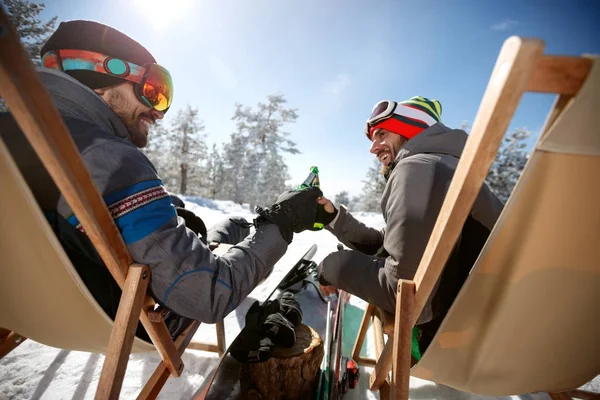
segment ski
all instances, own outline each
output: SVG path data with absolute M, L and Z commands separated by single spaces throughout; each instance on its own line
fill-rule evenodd
M 324 341 L 324 356 L 320 368 L 318 380 L 318 384 L 315 398 L 317 400 L 328 399 L 330 380 L 330 361 L 331 339 L 331 322 L 333 317 L 332 300 L 327 300 L 326 327 L 326 333 Z
M 325 343 L 325 354 L 321 368 L 316 398 L 318 400 L 335 400 L 342 399 L 349 389 L 353 389 L 357 386 L 359 375 L 359 371 L 356 362 L 349 357 L 343 354 L 342 348 L 344 315 L 345 306 L 349 299 L 349 294 L 343 291 L 338 291 L 336 299 L 328 301 L 327 323 L 327 327 Z

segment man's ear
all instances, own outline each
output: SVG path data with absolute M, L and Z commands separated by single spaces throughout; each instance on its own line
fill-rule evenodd
M 95 93 L 101 96 L 104 95 L 109 88 L 108 87 L 105 87 L 101 88 L 93 89 Z

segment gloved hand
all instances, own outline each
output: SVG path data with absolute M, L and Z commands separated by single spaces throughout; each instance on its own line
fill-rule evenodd
M 281 314 L 295 326 L 297 326 L 301 323 L 303 315 L 299 303 L 295 299 L 294 293 L 289 292 L 284 292 L 279 299 Z
M 293 236 L 293 232 L 298 233 L 312 228 L 316 219 L 318 205 L 316 200 L 323 195 L 322 191 L 316 187 L 310 187 L 302 190 L 287 191 L 281 194 L 273 205 L 265 208 L 257 207 L 255 211 L 260 216 L 254 221 L 257 227 L 268 221 L 278 226 L 282 236 L 287 243 L 291 243 Z
M 294 345 L 296 337 L 294 327 L 280 312 L 281 308 L 280 301 L 277 299 L 268 301 L 261 305 L 258 301 L 254 302 L 246 314 L 244 327 L 229 349 L 232 356 L 241 363 L 248 363 L 261 362 L 265 361 L 270 357 L 272 349 L 275 345 L 290 347 Z
M 295 344 L 296 338 L 294 325 L 280 313 L 274 313 L 269 315 L 268 315 L 263 324 L 263 328 L 265 331 L 267 336 L 277 345 L 278 345 L 290 348 Z
M 245 363 L 265 362 L 270 356 L 272 348 L 274 345 L 270 337 L 265 334 L 262 326 L 266 317 L 265 312 L 258 301 L 255 301 L 247 312 L 245 319 L 245 326 L 229 349 L 231 355 L 240 362 Z

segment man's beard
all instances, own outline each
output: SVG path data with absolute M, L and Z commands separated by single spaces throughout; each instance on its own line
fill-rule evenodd
M 124 122 L 129 133 L 133 144 L 138 148 L 145 148 L 148 142 L 148 136 L 141 132 L 139 126 L 140 119 L 139 115 L 134 121 L 127 123 Z
M 135 110 L 128 112 L 127 109 L 128 102 L 119 92 L 113 91 L 106 102 L 124 124 L 128 132 L 132 142 L 137 148 L 142 148 L 146 146 L 148 141 L 147 135 L 140 130 L 140 119 L 144 114 L 142 113 L 136 116 L 137 110 Z
M 381 175 L 384 176 L 386 175 L 389 169 L 389 165 L 383 165 L 381 169 Z

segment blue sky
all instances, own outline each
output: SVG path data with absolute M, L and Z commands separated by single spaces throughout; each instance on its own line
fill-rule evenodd
M 126 33 L 147 47 L 161 64 L 171 71 L 175 86 L 175 98 L 170 115 L 187 104 L 197 107 L 206 127 L 209 144 L 225 142 L 236 128 L 231 120 L 236 102 L 253 106 L 275 91 L 284 93 L 290 107 L 298 109 L 299 119 L 286 129 L 302 154 L 287 157 L 293 184 L 303 182 L 311 165 L 319 165 L 322 188 L 328 198 L 343 190 L 359 194 L 366 171 L 374 158 L 368 151 L 370 143 L 363 134 L 364 123 L 375 103 L 381 99 L 403 100 L 418 95 L 440 100 L 443 107 L 442 122 L 451 127 L 459 127 L 463 121 L 473 122 L 499 51 L 505 39 L 512 35 L 542 38 L 546 44 L 545 53 L 568 55 L 600 52 L 600 0 L 555 1 L 545 0 L 519 1 L 464 0 L 444 1 L 406 1 L 310 0 L 306 1 L 244 0 L 109 0 L 89 2 L 74 0 L 47 0 L 43 17 L 58 16 L 59 20 L 92 19 L 112 26 Z M 554 99 L 549 95 L 527 94 L 522 101 L 510 127 L 525 126 L 537 134 Z

